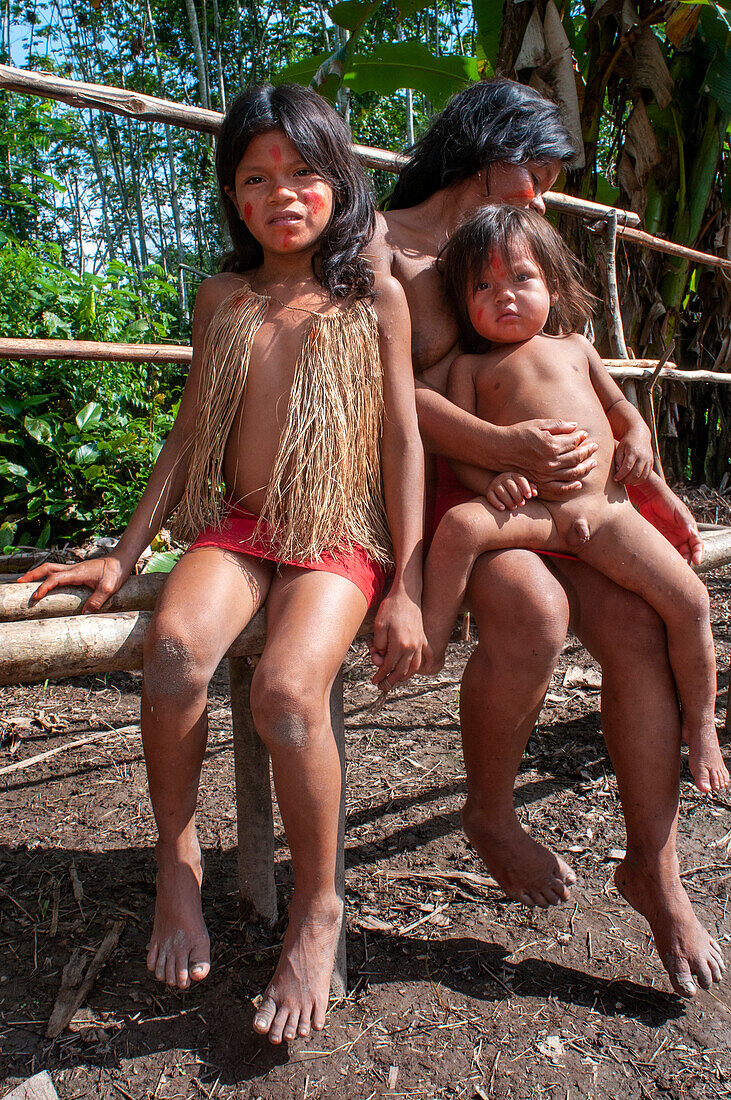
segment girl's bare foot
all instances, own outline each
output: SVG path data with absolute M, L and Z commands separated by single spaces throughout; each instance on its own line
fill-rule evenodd
M 500 886 L 510 898 L 529 906 L 550 907 L 568 899 L 571 887 L 576 881 L 575 873 L 563 860 L 548 849 L 535 841 L 523 830 L 514 814 L 512 819 L 497 825 L 477 809 L 471 807 L 468 801 L 462 812 L 462 823 L 468 838 Z
M 203 916 L 201 903 L 202 859 L 198 839 L 194 836 L 191 842 L 180 841 L 175 847 L 158 842 L 156 853 L 158 865 L 156 906 L 153 930 L 148 948 L 147 967 L 154 972 L 157 979 L 186 990 L 192 982 L 204 979 L 210 971 L 210 942 Z
M 254 1028 L 259 1034 L 266 1035 L 273 1044 L 308 1036 L 311 1028 L 318 1031 L 324 1027 L 336 946 L 343 916 L 341 903 L 336 896 L 300 903 L 295 890 L 289 910 L 289 921 L 278 965 L 254 1020 Z
M 687 998 L 693 997 L 697 991 L 697 984 L 706 989 L 721 980 L 725 967 L 720 947 L 698 920 L 680 879 L 676 860 L 668 869 L 660 868 L 656 871 L 644 871 L 628 857 L 615 870 L 614 879 L 618 890 L 631 906 L 648 920 L 658 953 L 675 991 L 681 996 Z
M 724 789 L 729 784 L 729 775 L 719 745 L 714 722 L 712 718 L 700 728 L 692 733 L 683 728 L 683 740 L 689 747 L 689 765 L 697 787 L 703 794 Z

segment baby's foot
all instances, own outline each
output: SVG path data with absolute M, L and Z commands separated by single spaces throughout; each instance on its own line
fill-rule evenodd
M 507 824 L 502 823 L 497 827 L 482 814 L 470 807 L 468 802 L 462 813 L 462 821 L 466 834 L 492 875 L 507 895 L 514 900 L 530 906 L 550 907 L 568 899 L 571 887 L 576 881 L 575 873 L 563 860 L 548 849 L 535 841 L 523 830 L 515 816 Z
M 153 930 L 148 946 L 147 967 L 154 972 L 157 979 L 186 990 L 192 982 L 204 979 L 210 971 L 210 943 L 201 908 L 202 858 L 198 842 L 195 836 L 190 844 L 179 843 L 174 848 L 159 842 L 156 848 L 158 866 L 156 906 Z
M 274 1044 L 308 1036 L 311 1028 L 317 1031 L 323 1029 L 328 1003 L 335 951 L 342 920 L 342 906 L 336 896 L 299 905 L 295 892 L 289 910 L 289 922 L 277 968 L 254 1019 L 254 1029 Z
M 713 720 L 711 720 L 692 732 L 688 731 L 686 727 L 683 728 L 683 739 L 689 749 L 689 765 L 697 787 L 703 794 L 724 789 L 729 784 L 729 774 L 722 756 Z
M 703 989 L 710 989 L 713 983 L 721 980 L 725 967 L 720 947 L 697 919 L 676 868 L 655 873 L 644 872 L 627 857 L 615 870 L 614 879 L 618 890 L 631 906 L 647 920 L 650 926 L 658 953 L 675 991 L 681 996 L 687 998 L 693 997 L 697 991 L 696 981 Z

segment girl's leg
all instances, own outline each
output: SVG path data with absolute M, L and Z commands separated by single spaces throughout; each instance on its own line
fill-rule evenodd
M 484 498 L 478 497 L 450 508 L 440 521 L 431 544 L 424 568 L 423 620 L 424 628 L 433 656 L 427 672 L 432 675 L 443 666 L 446 648 L 456 617 L 463 602 L 474 563 L 483 552 L 513 547 L 559 549 L 555 526 L 549 511 L 541 502 L 532 501 L 513 511 L 499 511 L 488 504 Z
M 551 558 L 551 568 L 571 599 L 571 627 L 602 666 L 602 727 L 616 776 L 626 825 L 627 855 L 614 874 L 617 887 L 632 907 L 648 919 L 660 957 L 678 994 L 691 997 L 696 991 L 696 979 L 705 989 L 720 978 L 724 967 L 719 946 L 697 920 L 680 878 L 676 847 L 679 773 L 680 725 L 673 676 L 668 663 L 665 628 L 657 615 L 646 603 L 581 562 Z
M 698 787 L 703 793 L 724 788 L 730 779 L 719 748 L 715 726 L 716 664 L 709 614 L 709 597 L 705 586 L 670 543 L 627 503 L 609 507 L 589 539 L 578 552 L 581 559 L 620 585 L 636 593 L 661 615 L 667 629 L 669 657 L 682 707 L 682 736 L 690 750 L 690 766 Z
M 256 729 L 270 752 L 278 801 L 292 857 L 294 890 L 289 909 L 289 922 L 278 964 L 253 1024 L 275 1044 L 323 1028 L 328 1001 L 334 954 L 342 917 L 341 906 L 334 887 L 341 784 L 340 761 L 330 722 L 329 700 L 332 684 L 367 610 L 366 598 L 350 580 L 332 574 L 289 567 L 273 580 L 267 604 L 268 628 L 267 644 L 252 681 L 251 707 Z
M 462 740 L 467 776 L 467 796 L 462 823 L 471 842 L 507 895 L 525 904 L 546 907 L 567 899 L 576 875 L 564 861 L 529 836 L 520 825 L 514 810 L 514 782 L 525 746 L 536 721 L 568 628 L 569 606 L 565 592 L 542 559 L 527 550 L 511 550 L 480 556 L 469 580 L 467 603 L 478 624 L 478 644 L 465 667 L 460 694 Z
M 210 950 L 200 899 L 202 868 L 194 817 L 201 767 L 207 739 L 206 697 L 209 680 L 228 648 L 266 598 L 274 566 L 254 558 L 212 548 L 202 548 L 185 555 L 171 573 L 160 596 L 145 641 L 142 701 L 142 732 L 151 800 L 159 835 L 156 851 L 158 867 L 155 919 L 146 962 L 158 979 L 183 989 L 208 975 Z

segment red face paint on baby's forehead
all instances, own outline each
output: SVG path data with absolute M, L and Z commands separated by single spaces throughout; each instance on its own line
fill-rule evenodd
M 279 145 L 272 145 L 268 151 L 271 158 L 275 164 L 280 164 L 282 160 L 282 153 Z

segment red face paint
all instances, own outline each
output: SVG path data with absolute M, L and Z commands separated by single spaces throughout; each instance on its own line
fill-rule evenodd
M 275 164 L 280 164 L 282 160 L 282 155 L 280 147 L 278 145 L 274 145 L 269 148 L 268 152 L 271 158 Z
M 506 200 L 512 204 L 528 204 L 535 199 L 535 194 L 532 188 L 516 190 L 505 196 Z
M 285 229 L 282 243 L 282 247 L 286 249 L 291 245 L 294 235 L 293 230 L 288 228 L 289 229 Z
M 248 222 L 250 220 L 252 213 L 252 206 L 250 202 L 246 202 L 244 206 L 244 220 Z
M 324 208 L 326 204 L 325 198 L 320 192 L 309 190 L 302 193 L 302 199 L 310 209 L 313 214 L 319 214 Z

